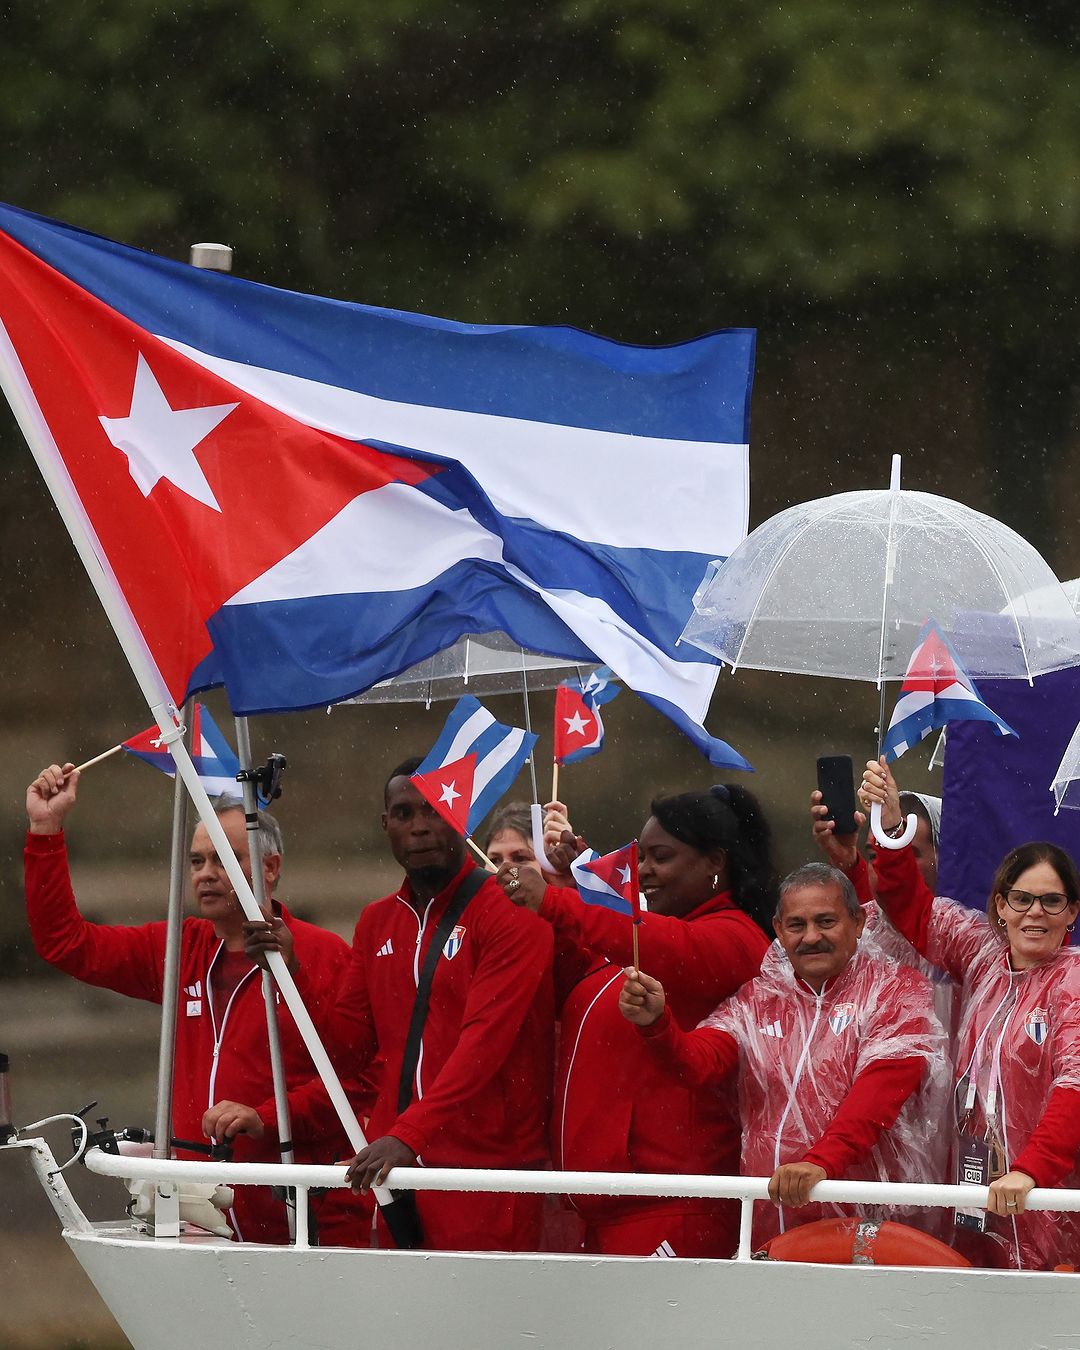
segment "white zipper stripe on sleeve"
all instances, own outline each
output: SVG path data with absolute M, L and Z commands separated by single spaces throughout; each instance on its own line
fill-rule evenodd
M 586 1022 L 596 1003 L 606 990 L 623 974 L 622 970 L 617 968 L 616 973 L 608 980 L 591 1000 L 582 1017 L 579 1027 L 568 1067 L 564 1089 L 560 1125 L 560 1165 L 565 1167 L 565 1136 L 566 1108 L 569 1094 L 570 1082 L 577 1053 Z

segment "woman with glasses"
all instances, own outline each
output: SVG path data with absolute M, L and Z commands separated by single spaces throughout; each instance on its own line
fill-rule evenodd
M 1080 907 L 1080 876 L 1070 855 L 1051 843 L 1031 842 L 1011 851 L 999 864 L 985 915 L 950 900 L 934 897 L 921 877 L 911 848 L 877 851 L 877 899 L 894 924 L 921 954 L 946 971 L 961 987 L 961 1013 L 954 1086 L 956 1181 L 989 1186 L 989 1205 L 956 1212 L 957 1246 L 971 1258 L 992 1266 L 1039 1270 L 1063 1264 L 1080 1268 L 1080 1214 L 1025 1210 L 1026 1199 L 1034 1186 L 1080 1188 L 1080 953 L 1068 944 Z M 859 796 L 865 807 L 881 802 L 883 828 L 896 833 L 904 824 L 895 784 L 884 759 L 868 763 Z

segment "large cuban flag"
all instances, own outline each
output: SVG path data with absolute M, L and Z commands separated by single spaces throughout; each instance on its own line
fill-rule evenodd
M 480 327 L 285 292 L 156 257 L 10 207 L 0 206 L 0 379 L 24 426 L 40 423 L 82 506 L 101 568 L 113 577 L 173 698 L 223 684 L 237 714 L 318 706 L 349 697 L 443 649 L 464 633 L 503 630 L 526 647 L 573 660 L 602 662 L 674 721 L 718 765 L 750 767 L 702 726 L 719 667 L 693 648 L 675 646 L 704 571 L 743 539 L 748 517 L 748 409 L 755 343 L 752 330 L 728 330 L 666 349 L 627 347 L 568 328 Z

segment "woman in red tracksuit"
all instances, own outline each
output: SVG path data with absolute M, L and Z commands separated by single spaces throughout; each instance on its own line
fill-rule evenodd
M 1080 1214 L 1025 1210 L 1025 1201 L 1033 1186 L 1080 1188 L 1080 955 L 1067 941 L 1080 909 L 1080 877 L 1070 856 L 1052 844 L 1035 842 L 1013 850 L 998 867 L 985 916 L 952 901 L 934 897 L 920 877 L 911 849 L 877 851 L 877 898 L 893 923 L 921 954 L 947 971 L 961 986 L 962 1005 L 955 1073 L 954 1108 L 957 1179 L 990 1183 L 988 1209 L 958 1216 L 958 1245 L 974 1260 L 998 1267 L 1041 1270 L 1060 1264 L 1080 1266 Z M 892 830 L 903 821 L 893 780 L 884 761 L 868 763 L 860 793 L 864 803 L 882 802 L 882 827 Z
M 570 1170 L 737 1174 L 741 1131 L 734 1093 L 674 1086 L 619 1010 L 619 992 L 633 956 L 631 926 L 626 917 L 582 901 L 575 890 L 549 886 L 532 869 L 503 866 L 499 872 L 511 898 L 537 911 L 554 928 L 556 998 L 561 1020 L 552 1146 L 555 1167 Z M 742 788 L 719 785 L 708 792 L 692 792 L 654 801 L 640 838 L 639 881 L 649 908 L 639 929 L 641 960 L 670 989 L 672 1014 L 685 1029 L 691 1029 L 721 1001 L 756 973 L 770 942 L 775 893 L 769 829 L 753 796 Z M 571 1199 L 586 1223 L 582 1249 L 589 1253 L 694 1257 L 728 1257 L 737 1243 L 738 1208 L 732 1201 L 576 1196 Z

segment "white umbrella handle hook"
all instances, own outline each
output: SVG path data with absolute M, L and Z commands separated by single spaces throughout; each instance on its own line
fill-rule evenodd
M 892 850 L 898 850 L 908 845 L 914 837 L 918 827 L 919 819 L 915 814 L 909 814 L 906 819 L 906 824 L 903 834 L 898 838 L 890 836 L 881 825 L 882 803 L 874 802 L 871 807 L 871 831 L 878 845 L 884 848 Z

